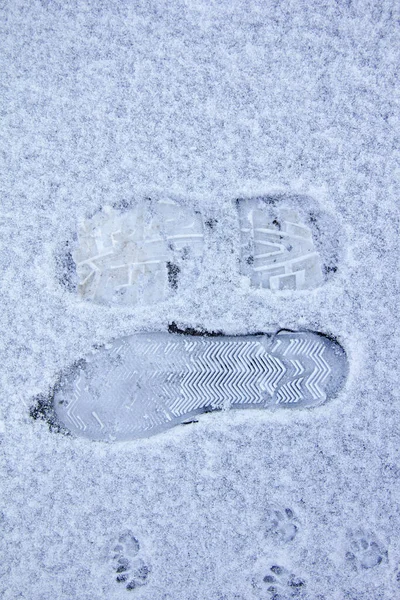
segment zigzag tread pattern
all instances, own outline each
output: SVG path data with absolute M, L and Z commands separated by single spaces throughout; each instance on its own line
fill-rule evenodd
M 313 401 L 324 400 L 326 396 L 324 389 L 324 384 L 331 373 L 331 368 L 324 356 L 326 345 L 316 337 L 309 339 L 305 337 L 295 337 L 290 333 L 282 333 L 275 341 L 271 349 L 273 353 L 278 352 L 283 357 L 288 358 L 294 370 L 293 374 L 285 384 L 281 386 L 276 395 L 278 403 L 294 403 L 301 402 L 305 396 Z
M 275 406 L 311 406 L 326 400 L 326 385 L 333 375 L 328 345 L 317 336 L 309 333 L 289 333 L 283 332 L 272 338 L 262 336 L 205 338 L 165 334 L 134 335 L 114 343 L 109 350 L 104 350 L 73 378 L 66 381 L 55 400 L 55 409 L 62 423 L 75 433 L 96 439 L 112 436 L 123 439 L 146 436 L 185 420 L 189 415 L 211 409 Z

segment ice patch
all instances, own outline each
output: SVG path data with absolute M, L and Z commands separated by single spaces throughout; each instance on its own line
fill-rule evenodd
M 54 395 L 54 408 L 60 422 L 73 433 L 91 439 L 111 441 L 146 437 L 165 430 L 199 413 L 230 408 L 301 408 L 317 406 L 338 392 L 347 376 L 347 358 L 341 346 L 327 337 L 315 333 L 280 331 L 275 336 L 265 335 L 235 337 L 221 336 L 209 337 L 161 333 L 138 334 L 115 340 L 107 347 L 79 362 L 59 384 Z
M 304 290 L 319 287 L 329 274 L 337 271 L 337 244 L 340 238 L 334 239 L 337 227 L 334 219 L 319 210 L 314 200 L 293 195 L 276 196 L 244 199 L 239 199 L 237 203 L 239 214 L 241 241 L 240 266 L 242 274 L 248 276 L 253 287 L 269 289 L 276 292 L 286 290 Z M 321 227 L 326 230 L 321 232 Z
M 125 211 L 120 211 L 108 207 L 80 224 L 78 236 L 79 242 L 73 255 L 79 280 L 78 291 L 81 298 L 100 303 L 119 305 L 133 305 L 139 303 L 151 304 L 165 299 L 178 288 L 181 274 L 194 271 L 201 260 L 203 252 L 203 228 L 201 218 L 194 212 L 173 201 L 160 201 L 155 203 L 143 202 Z

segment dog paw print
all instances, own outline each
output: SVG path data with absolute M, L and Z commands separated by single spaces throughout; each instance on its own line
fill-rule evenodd
M 277 505 L 270 505 L 267 509 L 265 517 L 266 523 L 266 535 L 274 537 L 279 541 L 285 543 L 292 541 L 298 533 L 299 527 L 299 522 L 291 508 L 284 508 Z
M 123 583 L 129 592 L 146 584 L 150 572 L 150 568 L 144 559 L 140 555 L 140 545 L 137 539 L 129 529 L 120 535 L 118 542 L 114 549 L 113 560 L 117 583 Z
M 270 600 L 279 600 L 304 599 L 306 584 L 304 580 L 296 576 L 283 567 L 278 565 L 273 565 L 263 579 L 263 583 L 267 585 L 267 591 L 270 596 Z
M 378 565 L 387 560 L 388 552 L 381 542 L 372 534 L 368 534 L 363 531 L 358 531 L 355 533 L 349 533 L 349 549 L 346 553 L 345 557 L 348 564 L 353 570 L 357 571 L 360 569 L 369 569 L 377 567 Z

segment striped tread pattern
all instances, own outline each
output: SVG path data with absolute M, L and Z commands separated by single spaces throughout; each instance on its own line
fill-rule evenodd
M 242 200 L 239 206 L 241 237 L 241 272 L 250 277 L 252 285 L 261 288 L 267 288 L 275 291 L 284 290 L 296 290 L 307 289 L 316 287 L 322 283 L 321 259 L 315 248 L 310 229 L 301 222 L 298 214 L 294 211 L 287 209 L 270 209 L 263 203 L 258 203 L 253 200 Z
M 80 224 L 78 235 L 78 245 L 73 255 L 79 280 L 78 293 L 81 297 L 98 303 L 132 305 L 140 302 L 153 303 L 165 299 L 178 284 L 177 274 L 183 270 L 190 270 L 201 260 L 203 252 L 203 228 L 201 218 L 194 212 L 172 201 L 161 201 L 152 204 L 142 203 L 122 213 L 108 206 L 92 218 L 84 221 Z
M 64 378 L 54 397 L 55 410 L 61 423 L 75 434 L 97 440 L 124 440 L 150 436 L 183 422 L 192 416 L 205 411 L 238 408 L 311 407 L 322 403 L 339 389 L 345 376 L 347 363 L 344 352 L 338 344 L 319 335 L 308 332 L 280 332 L 274 336 L 212 337 L 184 336 L 177 334 L 138 334 L 115 341 L 108 347 L 90 356 L 71 374 Z

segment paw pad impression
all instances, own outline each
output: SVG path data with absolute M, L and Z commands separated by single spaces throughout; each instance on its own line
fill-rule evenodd
M 128 591 L 131 591 L 146 584 L 150 572 L 150 568 L 145 560 L 140 556 L 140 543 L 130 530 L 125 530 L 119 537 L 117 545 L 114 547 L 113 560 L 113 565 L 116 576 L 116 582 L 123 583 Z

